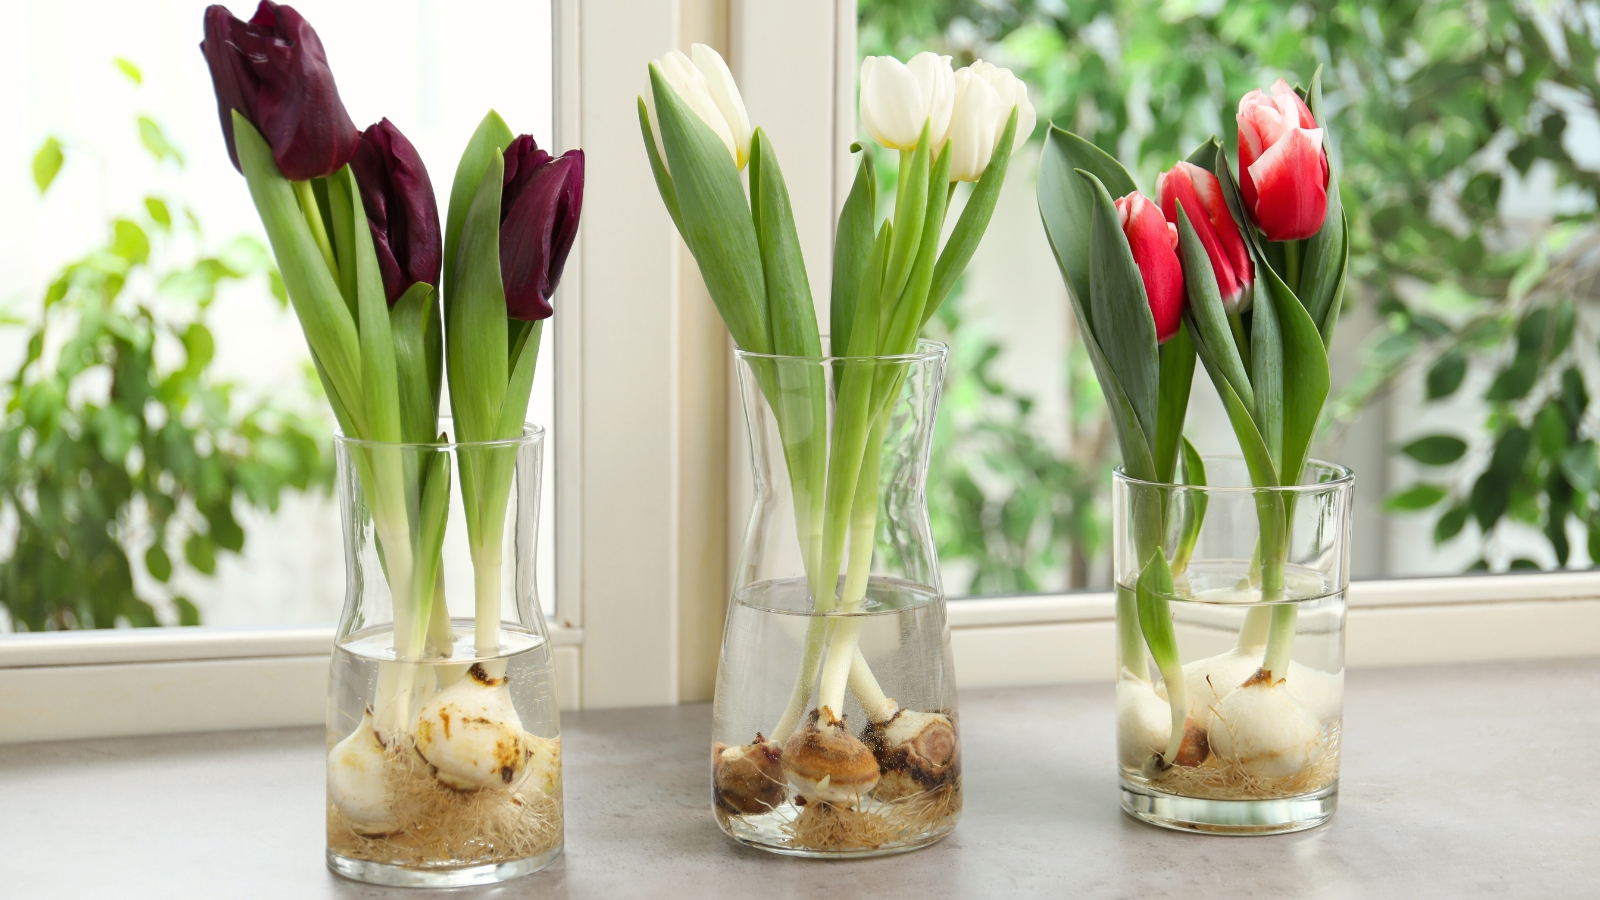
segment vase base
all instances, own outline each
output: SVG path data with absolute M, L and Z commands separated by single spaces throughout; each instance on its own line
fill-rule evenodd
M 326 854 L 328 867 L 336 874 L 351 880 L 384 886 L 449 888 L 499 883 L 543 870 L 553 864 L 563 853 L 563 846 L 559 846 L 534 856 L 498 863 L 452 867 L 424 868 L 402 866 L 350 858 L 330 851 Z
M 1121 808 L 1133 818 L 1156 826 L 1179 831 L 1238 836 L 1281 834 L 1311 829 L 1328 821 L 1337 807 L 1338 793 L 1337 782 L 1312 793 L 1286 798 L 1255 800 L 1216 800 L 1185 797 L 1131 784 L 1124 780 L 1121 786 Z

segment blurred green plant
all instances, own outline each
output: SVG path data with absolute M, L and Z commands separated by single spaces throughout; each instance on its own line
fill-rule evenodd
M 328 429 L 318 418 L 295 411 L 284 394 L 240 407 L 235 387 L 210 375 L 216 347 L 206 317 L 219 286 L 257 281 L 283 304 L 287 296 L 263 245 L 244 236 L 213 253 L 196 251 L 205 244 L 198 220 L 186 208 L 177 216 L 169 199 L 151 195 L 139 215 L 114 219 L 106 242 L 64 266 L 31 315 L 7 317 L 5 324 L 28 327 L 25 357 L 5 383 L 4 419 L 0 423 L 0 523 L 13 537 L 0 565 L 0 598 L 15 629 L 32 631 L 200 623 L 194 602 L 169 588 L 177 551 L 194 571 L 210 576 L 223 552 L 241 553 L 247 536 L 234 515 L 240 505 L 275 511 L 284 492 L 331 486 L 332 472 Z M 143 115 L 136 121 L 142 143 L 158 163 L 182 168 L 182 159 L 155 120 Z M 52 136 L 34 156 L 33 175 L 42 196 L 67 160 L 62 143 Z M 137 586 L 133 556 L 157 587 L 154 594 Z M 137 84 L 141 79 L 136 66 L 118 59 L 118 68 Z
M 1117 156 L 1147 187 L 1178 153 L 1214 134 L 1234 146 L 1237 98 L 1277 77 L 1301 81 L 1322 64 L 1327 105 L 1339 124 L 1336 160 L 1352 241 L 1349 302 L 1371 303 L 1382 323 L 1362 348 L 1360 370 L 1329 398 L 1322 443 L 1335 445 L 1359 411 L 1400 381 L 1425 371 L 1429 401 L 1447 401 L 1477 369 L 1497 369 L 1475 405 L 1493 446 L 1433 466 L 1454 466 L 1456 484 L 1430 482 L 1395 493 L 1387 507 L 1394 512 L 1443 509 L 1434 534 L 1440 542 L 1476 533 L 1486 561 L 1502 522 L 1521 520 L 1544 530 L 1559 565 L 1568 564 L 1567 522 L 1600 523 L 1592 479 L 1584 480 L 1597 426 L 1588 405 L 1596 348 L 1587 323 L 1594 314 L 1596 254 L 1581 251 L 1593 237 L 1600 178 L 1592 130 L 1600 109 L 1600 1 L 1516 3 L 1499 0 L 1399 0 L 1381 5 L 1345 0 L 1224 3 L 1204 0 L 861 0 L 859 44 L 862 55 L 937 50 L 963 64 L 978 56 L 1012 68 L 1031 85 L 1042 124 L 1052 119 Z M 1529 222 L 1507 214 L 1501 194 L 1529 178 L 1546 179 L 1562 201 L 1557 214 Z M 1556 345 L 1517 339 L 1541 327 L 1554 336 L 1564 321 L 1579 338 Z M 1553 403 L 1565 418 L 1566 439 L 1557 443 Z M 1533 566 L 1528 559 L 1496 559 L 1493 568 Z M 1591 131 L 1574 136 L 1567 127 L 1576 117 Z

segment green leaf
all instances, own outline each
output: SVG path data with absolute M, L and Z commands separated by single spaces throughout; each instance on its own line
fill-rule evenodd
M 1275 464 L 1251 414 L 1231 385 L 1209 357 L 1201 356 L 1201 361 L 1221 398 L 1244 457 L 1253 485 L 1260 487 L 1275 486 L 1279 484 L 1278 475 Z
M 1079 171 L 1079 175 L 1091 184 L 1096 199 L 1092 217 L 1089 298 L 1095 337 L 1105 352 L 1110 367 L 1129 402 L 1148 442 L 1157 435 L 1156 420 L 1159 384 L 1159 360 L 1155 326 L 1141 276 L 1124 233 L 1113 200 L 1103 184 L 1091 173 Z
M 927 318 L 925 308 L 930 299 L 930 292 L 939 254 L 938 242 L 951 194 L 948 190 L 932 190 L 924 207 L 924 220 L 920 231 L 924 237 L 915 255 L 909 279 L 898 298 L 894 298 L 889 329 L 884 336 L 883 351 L 891 354 L 914 353 L 918 334 Z M 931 185 L 949 184 L 950 154 L 942 154 L 934 161 L 928 177 Z M 881 379 L 888 373 L 880 372 L 877 378 Z
M 480 122 L 463 152 L 454 176 L 447 211 L 443 265 L 443 292 L 447 306 L 454 287 L 455 261 L 468 211 L 473 203 L 489 167 L 497 154 L 502 155 L 515 137 L 498 113 L 490 110 Z
M 513 329 L 513 344 L 508 361 L 511 370 L 496 432 L 499 439 L 511 439 L 521 436 L 526 418 L 542 335 L 544 320 L 509 323 Z
M 166 203 L 159 198 L 152 196 L 144 198 L 144 205 L 153 222 L 154 222 L 166 229 L 171 229 L 172 221 L 169 209 Z
M 113 237 L 110 249 L 112 253 L 127 261 L 129 265 L 140 265 L 148 260 L 151 249 L 149 239 L 145 232 L 138 224 L 126 219 L 119 218 L 113 222 Z
M 1247 408 L 1254 408 L 1254 394 L 1236 343 L 1232 336 L 1216 279 L 1207 254 L 1185 211 L 1179 207 L 1179 249 L 1188 297 L 1185 312 L 1186 330 L 1191 333 L 1197 352 L 1210 360 L 1210 365 L 1223 375 Z
M 360 436 L 365 426 L 360 383 L 360 346 L 355 324 L 337 283 L 314 242 L 291 185 L 278 171 L 266 143 L 248 120 L 235 111 L 233 115 L 237 153 L 254 201 L 268 235 L 289 296 L 306 337 L 331 403 L 343 416 L 341 426 Z
M 1038 176 L 1037 194 L 1042 220 L 1075 307 L 1090 313 L 1090 234 L 1096 202 L 1094 188 L 1075 171 L 1080 170 L 1093 174 L 1108 191 L 1119 197 L 1137 190 L 1133 180 L 1121 164 L 1087 140 L 1052 125 L 1048 130 Z M 1094 333 L 1093 322 L 1085 319 L 1085 335 Z
M 142 85 L 143 81 L 142 73 L 138 66 L 128 59 L 124 57 L 116 57 L 111 61 L 129 81 L 136 85 Z
M 1536 562 L 1530 559 L 1518 557 L 1510 562 L 1509 567 L 1509 571 L 1542 571 L 1542 567 Z
M 141 142 L 150 154 L 159 162 L 171 160 L 181 167 L 184 163 L 184 157 L 169 140 L 161 126 L 153 119 L 147 116 L 138 116 L 137 123 Z
M 1426 378 L 1427 400 L 1432 401 L 1447 397 L 1460 387 L 1464 379 L 1467 368 L 1467 361 L 1464 351 L 1459 347 L 1452 347 L 1439 357 L 1429 369 Z
M 32 172 L 35 184 L 41 196 L 45 194 L 59 172 L 64 162 L 64 155 L 61 144 L 55 136 L 49 136 L 34 155 L 32 163 Z
M 245 534 L 232 515 L 231 499 L 209 505 L 203 511 L 208 523 L 208 536 L 217 547 L 236 553 L 242 551 L 245 540 Z
M 158 582 L 165 583 L 169 580 L 172 570 L 172 563 L 169 555 L 159 541 L 149 546 L 144 555 L 145 566 L 148 573 Z
M 830 310 L 830 355 L 839 356 L 848 352 L 863 276 L 871 256 L 875 238 L 877 190 L 874 153 L 870 144 L 854 144 L 851 149 L 862 153 L 854 182 L 840 214 L 835 237 Z
M 460 230 L 461 236 L 455 270 L 444 304 L 446 354 L 445 360 L 457 440 L 475 442 L 495 439 L 508 381 L 508 330 L 505 299 L 499 264 L 499 231 L 503 160 L 496 149 Z M 473 479 L 463 476 L 463 490 L 468 490 Z
M 1304 253 L 1297 293 L 1325 344 L 1330 343 L 1339 305 L 1343 292 L 1348 259 L 1348 228 L 1341 200 L 1331 141 L 1332 130 L 1326 127 L 1328 122 L 1323 104 L 1319 66 L 1311 81 L 1307 94 L 1307 103 L 1315 119 L 1324 129 L 1324 150 L 1329 161 L 1326 216 L 1323 225 L 1316 234 L 1304 242 Z
M 1181 527 L 1171 563 L 1172 571 L 1181 572 L 1186 569 L 1195 548 L 1208 504 L 1208 497 L 1203 490 L 1177 492 L 1181 498 L 1182 512 Z M 1186 438 L 1182 438 L 1181 468 L 1182 484 L 1198 487 L 1206 487 L 1207 481 L 1203 458 Z
M 910 277 L 913 265 L 922 245 L 925 217 L 931 194 L 935 189 L 929 178 L 932 149 L 930 145 L 929 122 L 925 122 L 915 150 L 910 154 L 901 154 L 893 219 L 895 227 L 886 263 L 882 296 L 898 299 Z M 936 234 L 930 237 L 936 242 L 938 238 Z
M 1321 334 L 1305 309 L 1269 269 L 1264 279 L 1269 285 L 1268 293 L 1275 308 L 1283 342 L 1283 428 L 1282 461 L 1278 470 L 1285 484 L 1298 484 L 1330 387 L 1330 369 Z M 1261 301 L 1258 294 L 1256 317 L 1260 316 Z M 1257 398 L 1260 403 L 1260 388 L 1257 384 Z
M 1189 402 L 1196 359 L 1195 347 L 1186 325 L 1180 325 L 1177 334 L 1159 347 L 1159 380 L 1156 435 L 1154 452 L 1157 476 L 1162 483 L 1173 483 L 1181 446 L 1186 444 L 1183 437 L 1183 426 Z
M 938 310 L 971 260 L 990 222 L 1007 173 L 1014 143 L 1018 111 L 1013 109 L 986 170 L 975 185 L 937 262 L 922 321 L 924 325 Z
M 402 438 L 401 418 L 395 343 L 391 330 L 389 309 L 370 229 L 365 227 L 353 227 L 354 249 L 351 259 L 345 259 L 340 271 L 354 270 L 359 313 L 358 320 L 363 391 L 362 398 L 367 430 L 363 437 L 368 440 L 384 442 L 399 442 Z M 347 165 L 330 178 L 344 181 L 342 192 L 348 196 L 352 223 L 365 223 L 367 219 L 352 169 Z M 499 274 L 496 266 L 493 276 L 498 283 Z
M 1431 435 L 1413 441 L 1402 447 L 1402 452 L 1421 464 L 1432 466 L 1448 465 L 1460 459 L 1467 449 L 1466 442 L 1457 437 L 1446 435 Z
M 761 257 L 774 353 L 785 356 L 818 357 L 822 356 L 816 315 L 788 193 L 775 152 L 764 130 L 758 127 L 752 137 L 749 167 L 753 216 Z
M 1384 510 L 1391 513 L 1412 512 L 1426 509 L 1435 505 L 1448 495 L 1448 491 L 1444 486 L 1428 483 L 1418 483 L 1408 488 L 1391 494 L 1384 502 Z
M 1569 484 L 1581 494 L 1594 498 L 1600 491 L 1600 449 L 1593 440 L 1587 440 L 1580 443 L 1569 446 L 1563 454 L 1560 461 L 1560 470 Z M 1595 504 L 1596 508 L 1600 510 L 1600 504 Z
M 1136 587 L 1138 618 L 1145 641 L 1170 693 L 1173 726 L 1167 750 L 1169 760 L 1182 737 L 1183 721 L 1187 714 L 1187 704 L 1182 694 L 1185 681 L 1168 599 L 1174 592 L 1172 573 L 1163 552 L 1157 547 L 1142 565 Z
M 1525 398 L 1536 382 L 1540 373 L 1541 365 L 1538 355 L 1519 353 L 1497 376 L 1484 395 L 1485 400 L 1498 401 L 1509 401 Z
M 187 598 L 181 595 L 173 598 L 173 603 L 178 613 L 178 626 L 183 627 L 199 626 L 201 622 L 200 612 L 194 603 Z
M 204 535 L 196 533 L 189 536 L 184 545 L 185 558 L 193 568 L 205 575 L 214 575 L 216 565 L 214 549 L 211 540 Z
M 433 286 L 420 282 L 413 285 L 400 297 L 389 311 L 401 421 L 401 440 L 408 443 L 429 443 L 436 434 L 439 397 L 439 382 L 431 376 L 428 356 L 429 330 L 439 328 L 436 295 Z
M 1280 476 L 1286 479 L 1294 479 L 1284 457 L 1285 419 L 1288 413 L 1285 393 L 1289 350 L 1282 332 L 1281 313 L 1286 306 L 1299 306 L 1298 302 L 1268 266 L 1259 268 L 1249 332 L 1251 365 L 1250 374 L 1255 400 L 1253 415 Z M 1289 303 L 1274 303 L 1280 291 L 1289 296 Z
M 1442 544 L 1456 537 L 1463 529 L 1470 511 L 1465 504 L 1457 504 L 1444 513 L 1437 521 L 1434 532 L 1434 541 L 1436 545 Z

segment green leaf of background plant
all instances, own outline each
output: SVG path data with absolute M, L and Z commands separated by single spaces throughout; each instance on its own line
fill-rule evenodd
M 1406 512 L 1413 512 L 1429 508 L 1445 498 L 1448 494 L 1447 489 L 1440 485 L 1428 483 L 1418 483 L 1400 491 L 1395 492 L 1384 500 L 1384 511 L 1393 513 Z
M 158 582 L 165 583 L 169 580 L 172 570 L 172 563 L 170 557 L 162 545 L 158 542 L 152 544 L 145 552 L 144 559 L 147 572 Z
M 173 598 L 173 603 L 178 615 L 178 626 L 183 627 L 191 627 L 200 625 L 201 621 L 199 611 L 195 604 L 186 597 L 180 595 Z
M 185 161 L 180 151 L 170 142 L 160 124 L 148 116 L 138 116 L 137 124 L 141 142 L 150 154 L 159 162 L 171 160 L 181 167 Z
M 1434 532 L 1434 541 L 1437 546 L 1454 538 L 1462 531 L 1470 513 L 1469 508 L 1464 504 L 1456 504 L 1441 516 L 1436 524 Z
M 1464 351 L 1458 347 L 1452 347 L 1439 357 L 1429 369 L 1426 378 L 1426 396 L 1429 401 L 1437 400 L 1453 394 L 1460 386 L 1464 380 L 1467 368 L 1467 361 Z
M 186 559 L 192 567 L 203 574 L 209 575 L 214 574 L 216 565 L 214 549 L 212 543 L 206 536 L 199 534 L 191 534 L 185 542 L 184 551 Z
M 49 136 L 43 143 L 33 157 L 32 168 L 33 179 L 40 195 L 45 195 L 65 161 L 61 143 L 55 136 Z
M 1467 449 L 1466 442 L 1456 437 L 1448 435 L 1430 435 L 1413 441 L 1402 447 L 1402 452 L 1419 463 L 1431 466 L 1447 465 L 1460 459 Z
M 116 57 L 111 61 L 125 77 L 135 85 L 143 85 L 143 75 L 138 66 L 130 60 L 124 57 Z

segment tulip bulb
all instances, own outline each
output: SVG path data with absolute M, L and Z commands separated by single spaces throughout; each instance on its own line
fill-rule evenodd
M 436 694 L 423 705 L 414 729 L 416 751 L 436 770 L 439 781 L 460 791 L 511 785 L 519 779 L 529 761 L 521 722 L 512 704 L 506 678 L 490 678 L 481 665 L 474 665 L 465 677 Z
M 1249 775 L 1271 778 L 1290 778 L 1316 763 L 1323 752 L 1321 724 L 1281 683 L 1271 684 L 1263 677 L 1231 691 L 1217 706 L 1209 735 L 1211 748 L 1221 760 L 1238 766 Z
M 354 731 L 334 746 L 327 759 L 328 794 L 337 808 L 359 833 L 369 835 L 385 834 L 398 827 L 390 806 L 386 783 L 387 751 L 373 729 L 372 713 L 369 707 Z
M 806 724 L 792 735 L 783 749 L 782 766 L 789 781 L 806 800 L 846 807 L 853 806 L 874 789 L 880 778 L 879 763 L 871 750 L 846 728 L 842 717 L 836 717 L 829 707 L 824 706 L 811 712 Z
M 865 738 L 879 762 L 880 781 L 874 795 L 880 799 L 888 800 L 933 789 L 953 780 L 959 771 L 959 744 L 954 724 L 947 714 L 895 708 L 894 712 L 881 721 L 874 721 L 867 728 Z
M 783 751 L 777 743 L 766 739 L 759 733 L 751 744 L 733 746 L 717 743 L 713 745 L 712 757 L 715 798 L 719 806 L 733 813 L 746 815 L 766 813 L 777 808 L 787 798 L 787 783 L 782 763 Z

